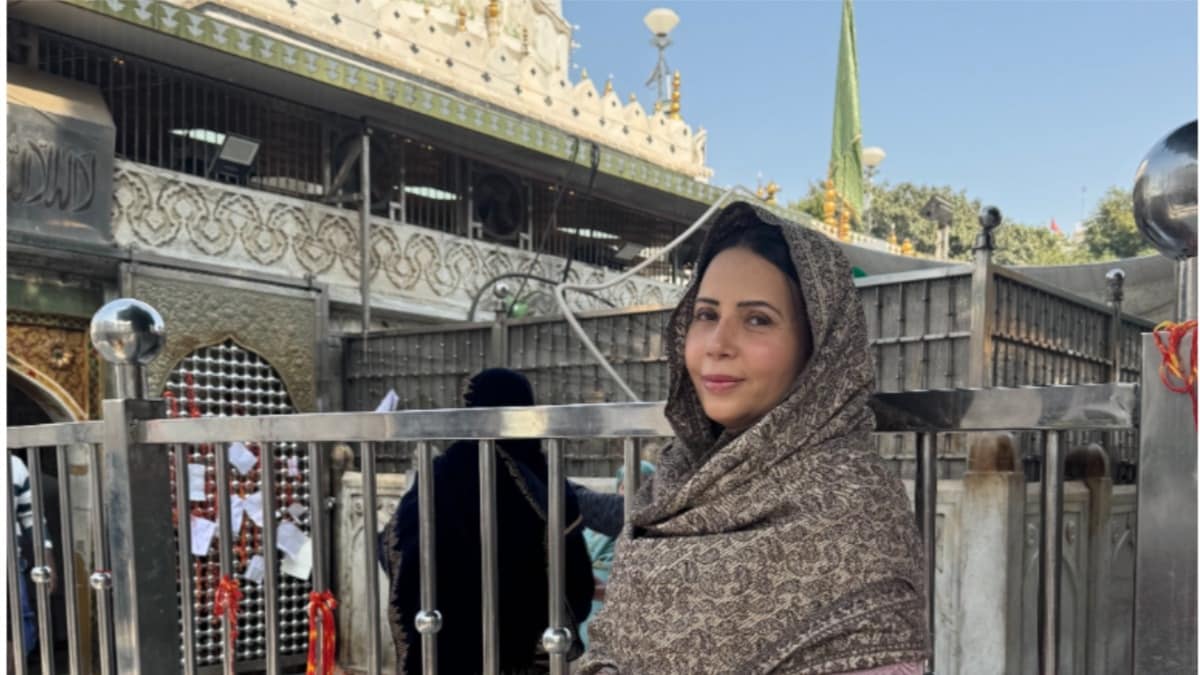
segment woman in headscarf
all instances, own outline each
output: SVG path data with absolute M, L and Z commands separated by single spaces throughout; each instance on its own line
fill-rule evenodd
M 542 633 L 548 626 L 546 516 L 548 488 L 548 467 L 538 440 L 503 440 L 495 443 L 499 589 L 498 606 L 500 669 L 507 675 L 545 672 L 546 657 L 540 646 Z M 457 441 L 434 461 L 437 577 L 437 608 L 444 620 L 437 639 L 439 672 L 469 675 L 482 672 L 481 565 L 478 453 L 477 441 Z M 404 497 L 380 539 L 380 558 L 391 580 L 389 617 L 399 668 L 410 675 L 421 673 L 421 640 L 413 619 L 420 610 L 418 489 L 415 485 Z M 565 591 L 568 628 L 577 636 L 577 625 L 589 615 L 593 583 L 576 497 L 568 484 L 564 498 L 567 527 Z M 533 388 L 523 375 L 507 369 L 487 369 L 470 379 L 464 398 L 467 407 L 534 406 Z M 582 643 L 577 643 L 574 655 L 582 652 Z
M 603 605 L 614 554 L 616 537 L 585 527 L 584 535 L 595 581 L 595 587 L 590 616 L 594 617 Z M 617 495 L 623 497 L 625 488 L 624 477 L 624 465 L 617 469 L 615 477 Z M 640 480 L 644 481 L 654 473 L 654 465 L 647 461 L 640 461 Z M 588 643 L 587 630 L 587 620 L 580 624 L 580 637 L 586 649 Z M 588 516 L 584 514 L 585 524 Z
M 720 212 L 701 251 L 695 277 L 669 322 L 665 339 L 671 375 L 667 415 L 677 437 L 661 454 L 655 475 L 638 492 L 631 525 L 618 539 L 605 607 L 589 624 L 590 648 L 580 672 L 588 675 L 682 673 L 919 674 L 928 648 L 923 597 L 923 563 L 914 521 L 902 485 L 872 449 L 873 416 L 867 405 L 875 382 L 864 314 L 845 255 L 824 235 L 788 222 L 749 204 L 737 203 Z

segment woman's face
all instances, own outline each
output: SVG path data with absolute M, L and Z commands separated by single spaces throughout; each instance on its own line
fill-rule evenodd
M 805 364 L 810 350 L 807 320 L 802 314 L 802 300 L 786 275 L 766 259 L 745 248 L 730 248 L 718 254 L 709 265 L 701 281 L 686 339 L 685 358 L 687 370 L 706 415 L 729 430 L 740 431 L 750 426 L 781 402 Z

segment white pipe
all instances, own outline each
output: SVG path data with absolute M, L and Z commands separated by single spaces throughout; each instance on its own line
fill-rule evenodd
M 734 193 L 739 192 L 749 197 L 754 194 L 743 186 L 737 185 L 725 191 L 694 223 L 656 254 L 623 273 L 609 280 L 593 284 L 575 284 L 564 282 L 554 286 L 554 297 L 567 322 L 592 356 L 596 358 L 607 374 L 614 379 L 629 399 L 635 403 L 641 400 L 619 375 L 586 334 L 571 311 L 565 299 L 565 290 L 584 291 L 599 291 L 622 283 L 675 248 L 703 226 L 707 221 Z

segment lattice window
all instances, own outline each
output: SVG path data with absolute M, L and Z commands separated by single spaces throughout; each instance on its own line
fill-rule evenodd
M 272 366 L 258 355 L 229 340 L 221 344 L 202 348 L 185 357 L 170 373 L 163 393 L 175 415 L 232 416 L 295 413 L 282 379 Z M 236 653 L 239 661 L 256 660 L 266 657 L 265 600 L 263 587 L 243 577 L 249 560 L 255 555 L 262 555 L 262 530 L 246 516 L 234 539 L 234 572 L 245 595 L 239 608 Z M 220 579 L 218 543 L 215 538 L 207 556 L 190 558 L 193 578 L 196 652 L 199 666 L 221 662 L 224 641 L 219 622 L 212 618 L 213 595 Z M 286 512 L 292 503 L 308 506 L 310 478 L 306 452 L 296 444 L 274 444 L 277 512 L 307 532 L 310 521 L 307 512 L 296 518 Z M 302 654 L 307 648 L 307 598 L 310 582 L 279 573 L 280 647 L 281 654 Z M 217 518 L 214 453 L 211 445 L 189 446 L 188 462 L 207 465 L 206 502 L 192 502 L 193 514 L 212 520 Z M 244 497 L 261 489 L 260 465 L 244 476 L 231 467 L 230 494 Z M 260 448 L 246 440 L 248 449 L 258 454 Z

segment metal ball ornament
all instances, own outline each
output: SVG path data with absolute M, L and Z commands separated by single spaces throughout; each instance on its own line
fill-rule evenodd
M 1197 121 L 1193 121 L 1173 131 L 1154 145 L 1139 165 L 1136 172 L 1133 193 L 1133 208 L 1136 225 L 1146 239 L 1166 257 L 1177 260 L 1195 257 L 1197 253 Z

